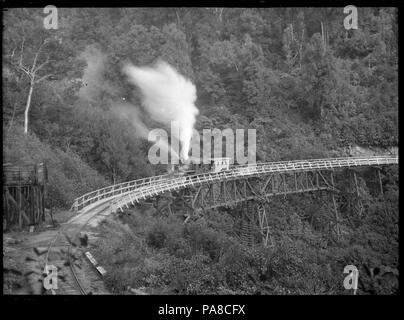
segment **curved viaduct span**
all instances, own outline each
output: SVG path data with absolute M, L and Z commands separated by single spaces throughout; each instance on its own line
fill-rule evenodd
M 342 220 L 338 211 L 339 206 L 336 195 L 345 194 L 344 203 L 340 205 L 349 205 L 359 215 L 363 212 L 363 206 L 361 202 L 357 175 L 361 168 L 375 168 L 375 176 L 382 193 L 382 185 L 380 170 L 383 166 L 398 165 L 398 156 L 377 156 L 373 157 L 356 157 L 317 159 L 261 163 L 250 165 L 234 166 L 229 170 L 215 173 L 211 172 L 188 176 L 176 177 L 165 175 L 151 177 L 119 184 L 93 191 L 75 199 L 72 209 L 82 212 L 93 211 L 95 215 L 99 206 L 108 207 L 110 212 L 115 212 L 149 199 L 154 200 L 163 194 L 175 193 L 177 197 L 183 200 L 185 205 L 192 213 L 219 207 L 234 207 L 240 203 L 244 205 L 241 227 L 244 234 L 243 239 L 249 243 L 253 242 L 253 230 L 258 232 L 264 245 L 268 245 L 271 240 L 268 222 L 264 204 L 270 202 L 271 197 L 284 196 L 292 194 L 309 193 L 324 191 L 331 195 L 331 206 L 334 218 L 330 229 L 338 235 L 342 232 L 338 225 Z M 343 173 L 348 178 L 340 182 L 336 181 L 336 173 Z

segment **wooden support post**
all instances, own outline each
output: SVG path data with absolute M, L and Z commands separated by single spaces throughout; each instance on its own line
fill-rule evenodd
M 311 210 L 310 215 L 311 213 L 310 218 L 310 225 L 313 226 L 313 222 L 314 216 L 313 210 Z
M 212 182 L 211 186 L 212 184 L 211 189 L 211 201 L 212 205 L 215 205 L 215 194 L 214 189 L 214 185 Z
M 284 190 L 285 196 L 287 192 L 286 180 L 285 177 L 285 174 L 282 174 L 282 179 L 284 188 L 283 188 Z
M 37 222 L 36 219 L 38 212 L 38 200 L 37 187 L 35 184 L 33 187 L 32 185 L 33 197 L 33 203 L 35 220 L 32 222 L 35 223 Z
M 355 170 L 354 172 L 355 184 L 357 199 L 358 211 L 358 215 L 361 217 L 364 209 L 361 199 L 359 189 L 358 181 Z
M 380 172 L 380 169 L 375 169 L 377 170 L 379 183 L 380 189 L 380 194 L 384 195 L 382 180 Z
M 24 213 L 25 211 L 26 216 L 28 219 L 28 221 L 32 220 L 31 216 L 30 215 L 30 208 L 29 204 L 28 191 L 29 187 L 23 187 L 22 197 L 23 205 L 22 203 L 23 209 Z
M 171 208 L 171 203 L 167 203 L 169 204 L 167 205 L 170 216 L 174 215 L 173 214 Z
M 29 225 L 30 224 L 30 220 L 28 216 L 26 215 L 23 209 L 21 210 L 21 214 L 25 221 L 25 225 Z
M 313 190 L 319 189 L 317 187 L 317 181 L 318 171 L 310 171 L 308 177 L 309 175 L 310 188 Z
M 42 193 L 42 188 L 43 190 L 42 186 L 38 186 L 38 192 L 39 206 L 38 223 L 42 222 L 42 218 L 44 210 L 43 210 Z
M 29 214 L 29 207 L 29 203 L 27 203 L 27 199 L 25 198 L 25 194 L 24 190 L 26 190 L 26 187 L 20 187 L 19 201 L 20 205 L 20 210 L 22 221 L 22 227 L 23 227 L 30 224 L 31 222 L 31 220 Z
M 252 210 L 253 210 L 252 202 L 250 201 L 246 201 L 246 211 L 247 223 L 249 235 L 249 243 L 250 243 L 252 247 L 254 244 L 253 223 L 253 214 Z
M 41 191 L 41 186 L 38 186 L 38 190 L 37 188 L 38 194 L 37 193 L 38 199 L 38 210 L 37 221 L 35 222 L 39 223 L 41 222 L 42 210 L 42 203 L 41 198 L 42 200 Z
M 376 168 L 378 179 L 380 191 L 380 194 L 383 196 L 384 200 L 384 209 L 386 214 L 390 213 L 389 212 L 389 209 L 387 204 L 386 199 L 383 188 L 382 179 L 380 171 L 380 168 Z
M 193 199 L 192 204 L 193 209 L 195 206 L 195 204 L 200 194 L 203 187 L 202 185 L 200 186 L 199 186 L 197 191 Z
M 22 222 L 21 205 L 21 188 L 19 185 L 17 188 L 17 209 L 18 219 L 19 227 L 22 228 Z
M 34 212 L 32 206 L 32 191 L 31 186 L 28 186 L 27 189 L 27 198 L 26 196 L 27 204 L 27 213 L 31 220 L 34 216 Z
M 333 172 L 330 173 L 331 185 L 334 190 L 337 188 L 335 188 L 334 177 Z
M 252 244 L 251 237 L 251 230 L 250 226 L 251 222 L 249 218 L 248 209 L 249 205 L 249 201 L 245 201 L 242 203 L 241 216 L 242 214 L 241 225 L 241 237 L 246 245 L 249 246 Z
M 333 192 L 331 193 L 333 205 L 334 214 L 335 222 L 335 229 L 337 236 L 340 236 L 341 234 L 340 226 L 339 223 L 340 217 L 336 202 L 334 190 L 330 192 Z M 335 187 L 333 171 L 330 174 L 331 181 L 331 185 L 333 189 L 333 190 L 337 189 Z
M 6 190 L 4 190 L 8 188 L 3 186 L 3 221 L 4 225 L 3 226 L 3 230 L 7 230 L 7 229 L 9 222 L 9 211 L 7 195 Z
M 15 223 L 15 222 L 18 218 L 18 205 L 17 203 L 11 194 L 7 186 L 6 192 L 7 206 L 8 204 L 9 212 L 8 216 L 9 218 L 9 222 L 10 224 Z M 9 200 L 14 206 L 14 207 L 9 206 Z
M 357 172 L 353 171 L 354 180 L 355 184 L 355 191 L 357 196 L 359 197 L 359 193 L 358 182 L 357 178 L 356 173 Z
M 308 179 L 308 175 L 306 170 L 305 174 L 306 182 L 306 188 L 308 189 L 309 188 Z
M 27 192 L 28 190 L 27 205 L 27 210 L 29 211 L 28 215 L 33 222 L 35 223 L 35 219 L 36 213 L 34 209 L 34 202 L 35 196 L 33 190 L 34 187 L 33 186 L 29 186 Z
M 35 200 L 37 204 L 36 210 L 34 211 L 32 223 L 35 224 L 39 222 L 38 220 L 39 216 L 39 208 L 40 202 L 38 198 L 39 194 L 38 191 L 38 186 L 35 185 L 33 188 L 35 191 Z
M 335 224 L 335 231 L 338 237 L 339 235 L 340 237 L 341 233 L 339 222 L 340 218 L 336 203 L 335 196 L 334 192 L 332 192 L 332 199 L 334 212 Z
M 257 213 L 259 221 L 259 226 L 262 238 L 262 242 L 265 247 L 269 246 L 268 245 L 268 240 L 271 240 L 271 246 L 273 246 L 272 239 L 269 232 L 269 227 L 265 208 L 264 203 L 259 203 L 257 206 Z
M 39 210 L 38 223 L 42 222 L 43 219 L 42 219 L 44 211 L 43 207 L 42 196 L 43 191 L 42 193 L 42 191 L 43 187 L 41 186 L 38 187 L 39 195 L 38 194 L 39 198 Z
M 31 203 L 32 201 L 31 197 L 32 193 L 32 188 L 33 187 L 29 186 L 27 192 L 28 190 L 29 194 L 27 198 L 26 197 L 27 202 L 27 206 L 26 206 L 28 211 L 28 215 L 30 219 L 30 220 L 34 225 L 37 221 L 37 212 L 34 211 L 33 212 Z
M 42 221 L 45 221 L 45 199 L 46 187 L 44 184 L 42 187 L 42 205 L 43 203 L 42 210 Z M 52 218 L 52 223 L 53 221 L 53 216 Z

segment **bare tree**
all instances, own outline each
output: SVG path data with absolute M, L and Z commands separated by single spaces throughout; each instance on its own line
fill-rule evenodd
M 38 59 L 42 52 L 43 47 L 48 43 L 48 39 L 43 40 L 43 41 L 36 52 L 31 64 L 25 64 L 23 60 L 24 52 L 25 34 L 21 42 L 20 55 L 19 57 L 15 57 L 15 49 L 10 56 L 11 60 L 11 64 L 19 70 L 23 71 L 30 80 L 30 86 L 26 103 L 24 114 L 24 133 L 27 134 L 28 132 L 28 117 L 31 101 L 33 91 L 35 84 L 39 83 L 47 78 L 52 75 L 51 73 L 40 76 L 38 72 L 43 68 L 50 62 L 49 57 L 46 57 L 46 60 L 42 63 L 38 65 Z

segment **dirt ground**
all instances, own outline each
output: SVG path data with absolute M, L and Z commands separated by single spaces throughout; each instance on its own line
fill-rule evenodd
M 34 228 L 27 227 L 22 230 L 12 230 L 3 233 L 3 294 L 33 294 L 38 287 L 42 285 L 34 282 L 40 282 L 42 274 L 42 265 L 38 256 L 38 250 L 41 251 L 47 250 L 50 242 L 57 234 L 62 224 L 74 217 L 74 213 L 68 210 L 60 210 L 53 213 L 53 222 L 50 214 L 47 214 L 45 222 L 39 226 L 34 226 Z M 78 217 L 78 223 L 82 222 L 83 218 Z

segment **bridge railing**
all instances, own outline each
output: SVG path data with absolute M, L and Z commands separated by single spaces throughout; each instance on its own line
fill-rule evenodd
M 372 165 L 377 164 L 378 160 L 382 165 L 386 161 L 396 161 L 394 159 L 398 159 L 398 157 L 386 156 L 373 156 L 369 157 L 357 157 L 331 158 L 296 160 L 292 160 L 273 162 L 261 162 L 253 164 L 233 165 L 232 168 L 252 167 L 259 166 L 267 165 L 283 167 L 287 166 L 312 165 L 323 165 L 326 163 L 333 165 L 340 164 L 345 166 L 348 164 L 352 165 L 356 165 L 359 163 L 365 163 L 365 165 L 372 164 Z
M 87 193 L 75 199 L 73 204 L 70 210 L 78 211 L 83 209 L 91 204 L 106 198 L 113 198 L 134 190 L 138 188 L 169 179 L 167 175 L 159 175 L 131 181 L 113 185 L 100 189 Z
M 286 161 L 271 163 L 260 163 L 253 165 L 234 166 L 230 170 L 214 173 L 212 172 L 189 176 L 167 179 L 163 181 L 147 185 L 137 189 L 125 196 L 117 199 L 111 202 L 111 207 L 115 210 L 120 209 L 129 203 L 139 202 L 139 200 L 148 198 L 165 192 L 202 184 L 222 180 L 234 179 L 243 176 L 252 176 L 265 174 L 273 172 L 304 171 L 316 169 L 316 170 L 364 166 L 381 165 L 398 164 L 398 157 L 384 156 L 380 157 L 367 157 L 369 158 L 356 157 L 320 159 L 291 161 Z
M 283 171 L 296 170 L 319 169 L 329 169 L 341 167 L 363 166 L 374 165 L 398 164 L 398 157 L 384 156 L 386 157 L 370 157 L 366 158 L 360 157 L 352 158 L 354 157 L 340 158 L 318 159 L 306 160 L 290 161 L 286 161 L 270 163 L 260 163 L 256 165 L 251 165 L 237 166 L 233 167 L 233 170 L 238 170 L 248 172 L 253 172 L 257 168 L 263 168 L 268 170 Z

